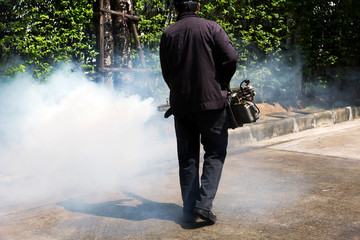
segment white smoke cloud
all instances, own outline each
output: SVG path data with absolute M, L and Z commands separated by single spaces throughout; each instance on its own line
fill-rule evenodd
M 39 83 L 26 76 L 0 86 L 0 201 L 17 201 L 38 200 L 44 198 L 60 196 L 67 193 L 100 189 L 106 190 L 118 186 L 124 179 L 134 176 L 159 161 L 172 160 L 176 158 L 175 142 L 173 132 L 165 129 L 173 125 L 171 121 L 167 120 L 165 126 L 156 110 L 153 99 L 143 99 L 139 96 L 135 95 L 128 96 L 87 80 L 83 74 L 70 71 L 71 66 L 67 66 L 57 72 L 45 83 Z

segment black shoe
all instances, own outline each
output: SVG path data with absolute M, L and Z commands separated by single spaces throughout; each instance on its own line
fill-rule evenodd
M 215 224 L 216 220 L 216 216 L 209 210 L 204 210 L 199 208 L 195 208 L 193 212 L 202 219 L 212 224 Z

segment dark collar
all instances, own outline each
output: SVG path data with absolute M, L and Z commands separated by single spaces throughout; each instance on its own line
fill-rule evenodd
M 186 12 L 179 14 L 176 21 L 178 21 L 185 18 L 190 17 L 199 17 L 199 15 L 197 13 L 193 12 Z

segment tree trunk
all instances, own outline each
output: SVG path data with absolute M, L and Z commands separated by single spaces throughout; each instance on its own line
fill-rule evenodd
M 104 15 L 104 67 L 106 68 L 110 68 L 114 67 L 114 40 L 113 33 L 112 28 L 113 30 L 113 24 L 112 17 L 110 13 L 103 13 Z M 105 74 L 105 78 L 104 83 L 109 86 L 113 88 L 113 73 L 111 72 L 106 72 Z M 104 8 L 105 9 L 111 10 L 111 5 L 110 0 L 103 0 Z
M 122 16 L 114 15 L 112 17 L 113 25 L 114 47 L 114 64 L 115 68 L 132 69 L 131 46 L 131 34 L 128 21 L 125 19 L 125 15 Z M 130 3 L 125 0 L 111 0 L 112 10 L 126 14 L 130 14 Z M 114 77 L 114 86 L 121 87 L 122 83 L 131 81 L 133 77 L 131 71 L 126 71 L 122 72 L 117 72 Z
M 99 13 L 94 15 L 94 19 L 96 38 L 96 48 L 98 52 L 101 52 L 101 44 L 105 45 L 103 51 L 103 57 L 100 53 L 96 59 L 98 68 L 101 72 L 102 67 L 106 68 L 110 68 L 114 66 L 114 42 L 112 30 L 112 21 L 111 14 L 107 13 L 101 13 L 101 12 L 100 8 L 109 9 L 111 8 L 110 4 L 110 0 L 101 0 L 97 0 L 94 5 L 94 12 Z M 103 72 L 104 75 L 97 80 L 102 83 L 108 85 L 112 87 L 113 85 L 113 74 L 110 72 Z M 101 15 L 99 14 L 104 14 L 102 16 L 103 31 L 100 31 L 100 27 L 101 21 L 100 23 Z M 100 40 L 100 36 L 101 32 L 103 35 L 103 43 Z M 102 1 L 102 5 L 101 2 Z

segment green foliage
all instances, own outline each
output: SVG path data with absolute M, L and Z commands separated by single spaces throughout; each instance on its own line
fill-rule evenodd
M 313 82 L 317 85 L 329 86 L 329 84 L 334 85 L 349 85 L 359 83 L 358 78 L 356 81 L 347 79 L 346 74 L 344 70 L 358 69 L 359 65 L 360 37 L 360 2 L 351 0 L 339 0 L 331 1 L 319 0 L 309 1 L 296 3 L 296 29 L 295 38 L 300 46 L 302 47 L 306 62 L 305 68 L 306 82 Z
M 353 0 L 318 0 L 308 1 L 286 0 L 271 0 L 267 1 L 257 0 L 208 0 L 201 2 L 199 16 L 217 22 L 226 30 L 239 54 L 238 69 L 233 81 L 234 87 L 247 76 L 259 90 L 259 94 L 264 96 L 269 93 L 265 98 L 270 100 L 284 93 L 298 96 L 301 87 L 318 86 L 324 88 L 336 84 L 346 87 L 355 87 L 360 92 L 359 78 L 355 75 L 360 63 L 360 2 Z M 0 74 L 13 75 L 22 71 L 31 71 L 35 77 L 43 78 L 59 62 L 74 61 L 88 70 L 92 70 L 96 54 L 95 31 L 92 21 L 94 0 L 80 0 L 76 1 L 64 0 L 57 1 L 49 0 L 0 0 L 0 50 L 2 70 Z M 176 21 L 176 15 L 171 0 L 133 0 L 135 15 L 141 17 L 141 21 L 137 24 L 140 40 L 143 46 L 148 68 L 154 69 L 160 76 L 160 68 L 158 54 L 160 40 L 163 30 Z M 14 60 L 19 55 L 27 64 L 20 64 Z M 298 78 L 304 78 L 305 84 L 298 84 Z M 355 73 L 349 77 L 348 71 Z M 136 58 L 136 50 L 132 51 Z M 134 68 L 138 66 L 135 60 Z
M 287 6 L 285 0 L 259 1 L 224 1 L 226 0 L 219 1 L 213 0 L 208 2 L 201 8 L 200 15 L 205 18 L 215 21 L 222 26 L 232 39 L 236 47 L 240 53 L 240 63 L 248 66 L 253 64 L 260 59 L 270 56 L 280 50 L 283 42 L 287 35 L 288 28 L 286 19 L 287 15 L 283 13 Z
M 24 65 L 20 64 L 17 66 L 13 66 L 9 67 L 6 71 L 6 75 L 10 76 L 14 76 L 16 73 L 21 72 L 25 72 L 26 67 Z
M 72 1 L 28 0 L 19 0 L 15 1 L 0 1 L 1 10 L 0 17 L 1 22 L 0 27 L 0 36 L 1 56 L 2 64 L 6 63 L 16 56 L 20 56 L 33 73 L 34 77 L 43 78 L 50 72 L 56 63 L 61 62 L 74 61 L 87 70 L 93 70 L 92 62 L 96 54 L 94 49 L 95 43 L 92 33 L 92 18 L 93 14 L 92 5 L 93 1 L 85 0 Z M 17 71 L 24 71 L 24 68 L 19 68 L 12 66 L 6 73 L 14 74 Z

